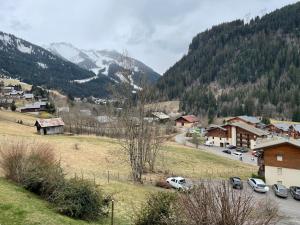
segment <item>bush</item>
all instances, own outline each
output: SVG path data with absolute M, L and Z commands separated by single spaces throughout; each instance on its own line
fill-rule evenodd
M 1 145 L 0 152 L 0 166 L 3 171 L 6 178 L 18 183 L 20 183 L 22 179 L 23 179 L 26 160 L 27 150 L 28 146 L 23 142 L 22 141 L 14 142 L 9 142 L 7 141 L 4 146 L 3 142 Z
M 167 225 L 168 223 L 169 218 L 173 216 L 172 203 L 174 203 L 176 199 L 176 195 L 173 193 L 158 192 L 160 193 L 151 194 L 148 198 L 146 202 L 143 206 L 141 211 L 140 212 L 137 216 L 135 223 L 135 225 Z
M 155 185 L 157 187 L 159 187 L 167 189 L 171 189 L 172 188 L 171 185 L 164 180 L 160 180 L 156 182 Z
M 78 180 L 74 179 L 70 180 L 66 180 L 62 169 L 59 162 L 55 160 L 55 158 L 52 147 L 47 144 L 41 143 L 34 143 L 28 145 L 21 141 L 15 141 L 1 146 L 0 157 L 0 166 L 4 172 L 5 177 L 21 185 L 26 189 L 41 196 L 45 199 L 53 203 L 57 210 L 63 214 L 76 218 L 88 220 L 93 220 L 107 214 L 109 199 L 104 197 L 98 190 L 96 185 L 84 180 Z
M 103 197 L 103 196 L 96 186 L 88 181 L 82 180 L 71 179 L 62 186 L 54 191 L 51 197 L 51 199 L 55 204 L 58 211 L 65 215 L 76 218 L 80 219 L 89 220 L 95 220 L 102 216 L 107 215 L 108 211 L 109 199 Z

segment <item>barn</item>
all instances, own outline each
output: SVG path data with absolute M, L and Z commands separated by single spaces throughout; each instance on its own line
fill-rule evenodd
M 36 120 L 35 127 L 36 125 L 37 131 L 38 133 L 42 135 L 60 134 L 62 134 L 64 131 L 64 123 L 62 119 L 60 118 L 53 118 L 49 119 L 40 119 Z

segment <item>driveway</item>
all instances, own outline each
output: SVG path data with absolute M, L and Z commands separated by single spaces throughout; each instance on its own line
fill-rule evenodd
M 210 146 L 210 147 L 203 145 L 199 145 L 198 148 L 200 150 L 205 150 L 209 152 L 217 155 L 235 160 L 240 160 L 239 157 L 232 155 L 221 152 L 226 148 L 217 147 L 215 146 Z M 190 138 L 187 138 L 185 133 L 182 133 L 175 136 L 175 141 L 179 144 L 180 144 L 191 147 L 196 148 L 195 144 L 194 144 L 190 142 L 189 141 Z M 251 152 L 247 152 L 249 153 L 243 153 L 243 155 L 242 162 L 245 163 L 257 166 L 257 159 L 256 157 L 252 157 Z M 234 151 L 233 149 L 232 152 Z

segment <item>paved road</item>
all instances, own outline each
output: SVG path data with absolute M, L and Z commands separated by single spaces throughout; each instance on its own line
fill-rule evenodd
M 240 160 L 239 157 L 221 152 L 226 148 L 224 148 L 213 146 L 209 147 L 204 145 L 200 145 L 199 144 L 198 149 L 205 150 L 214 154 L 218 155 L 235 160 Z M 180 144 L 187 146 L 196 148 L 196 146 L 188 141 L 191 139 L 185 136 L 185 133 L 182 133 L 175 136 L 175 141 Z M 250 152 L 243 154 L 243 160 L 242 162 L 253 165 L 257 165 L 257 158 L 252 156 Z M 232 153 L 234 151 L 233 149 Z M 252 160 L 253 159 L 255 160 Z

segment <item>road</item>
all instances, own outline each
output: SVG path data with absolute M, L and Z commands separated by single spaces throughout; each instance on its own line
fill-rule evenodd
M 269 199 L 278 204 L 279 209 L 279 213 L 282 218 L 277 224 L 280 225 L 300 225 L 300 201 L 295 200 L 290 196 L 286 199 L 279 198 L 275 196 L 273 192 L 270 187 L 270 191 L 268 193 L 264 194 L 253 192 L 255 198 L 260 200 L 264 199 L 268 200 Z M 239 158 L 235 156 L 228 154 L 223 153 L 224 148 L 218 147 L 212 146 L 214 147 L 210 147 L 203 145 L 199 145 L 198 148 L 199 150 L 203 150 L 211 153 L 235 160 L 239 160 Z M 188 141 L 190 139 L 185 137 L 185 132 L 182 133 L 175 136 L 175 141 L 180 144 L 191 147 L 196 148 L 196 146 Z M 257 165 L 257 159 L 252 160 L 252 156 L 251 153 L 244 153 L 243 156 L 243 163 L 251 164 L 252 165 Z M 246 191 L 252 191 L 249 186 L 245 181 L 244 186 Z
M 226 148 L 224 148 L 213 146 L 209 147 L 204 145 L 199 145 L 198 148 L 200 150 L 205 150 L 211 153 L 218 155 L 235 160 L 240 160 L 239 157 L 221 152 Z M 175 136 L 175 141 L 180 144 L 187 146 L 196 148 L 197 147 L 193 144 L 189 142 L 189 138 L 186 138 L 185 133 L 182 133 Z M 243 158 L 242 162 L 245 163 L 253 165 L 257 165 L 257 158 L 252 156 L 250 152 L 243 154 Z

